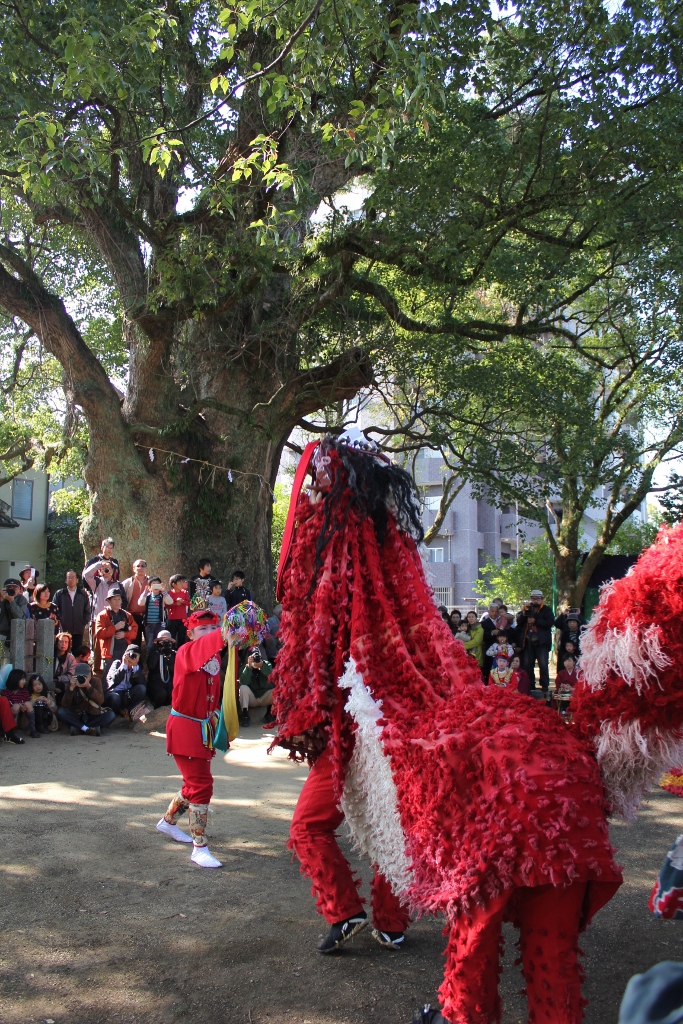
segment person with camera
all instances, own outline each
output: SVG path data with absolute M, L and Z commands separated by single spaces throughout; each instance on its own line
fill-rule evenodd
M 23 594 L 20 580 L 13 578 L 8 578 L 0 591 L 0 642 L 9 648 L 11 632 L 11 622 L 15 619 L 22 619 L 27 617 L 28 602 Z
M 62 696 L 75 672 L 77 663 L 71 649 L 72 639 L 68 632 L 59 632 L 55 638 L 55 653 L 53 667 L 53 687 L 59 700 Z
M 21 583 L 23 593 L 29 603 L 33 600 L 33 595 L 40 573 L 33 567 L 26 564 L 18 574 L 18 577 Z
M 115 543 L 113 538 L 109 537 L 102 540 L 99 554 L 89 559 L 84 566 L 86 570 L 92 565 L 102 560 L 109 561 L 113 567 L 113 581 L 118 581 L 120 577 L 119 574 L 119 562 L 113 556 Z
M 137 637 L 137 626 L 131 615 L 122 608 L 122 599 L 119 589 L 115 586 L 110 588 L 107 599 L 107 607 L 99 613 L 95 622 L 95 637 L 99 650 L 100 659 L 103 666 L 103 678 L 107 679 L 110 667 L 113 661 L 122 657 L 128 645 L 132 643 Z
M 126 610 L 131 613 L 138 627 L 138 635 L 141 636 L 143 629 L 146 597 L 148 593 L 149 577 L 147 573 L 147 560 L 138 557 L 133 563 L 133 574 L 122 582 L 126 598 Z
M 146 651 L 151 649 L 158 633 L 164 626 L 164 616 L 165 612 L 164 603 L 163 585 L 159 576 L 150 578 L 148 589 L 144 597 L 144 617 L 143 621 Z
M 107 687 L 104 697 L 104 706 L 109 708 L 115 713 L 125 713 L 146 698 L 147 691 L 140 665 L 140 649 L 137 645 L 129 644 L 120 659 L 115 659 L 110 665 L 106 679 Z
M 552 642 L 552 631 L 555 619 L 553 612 L 544 603 L 542 590 L 532 590 L 529 601 L 525 603 L 522 613 L 518 617 L 519 633 L 522 643 L 522 662 L 525 670 L 529 676 L 533 690 L 536 686 L 535 677 L 535 666 L 538 661 L 540 686 L 545 695 L 549 691 L 549 659 Z
M 111 725 L 115 718 L 115 712 L 108 708 L 103 707 L 103 693 L 101 680 L 92 674 L 90 666 L 84 663 L 78 663 L 73 677 L 68 684 L 63 697 L 61 705 L 56 712 L 58 721 L 69 727 L 71 736 L 82 734 L 100 737 L 101 729 Z
M 272 664 L 262 659 L 259 647 L 254 647 L 250 652 L 246 662 L 240 672 L 239 679 L 240 683 L 239 694 L 241 711 L 240 722 L 241 726 L 250 726 L 251 722 L 248 707 L 267 707 L 267 712 L 263 721 L 263 725 L 269 725 L 275 722 L 276 718 L 271 712 L 270 707 L 273 699 L 274 687 L 267 682 L 272 670 Z
M 147 650 L 147 696 L 156 708 L 170 705 L 172 701 L 173 679 L 174 675 L 176 651 L 176 644 L 169 630 L 163 629 L 158 632 L 154 643 Z
M 122 603 L 122 607 L 126 607 L 127 602 L 124 588 L 121 584 L 116 582 L 116 574 L 118 570 L 111 560 L 97 559 L 84 569 L 83 579 L 92 595 L 92 616 L 95 621 L 98 615 L 105 609 L 109 591 L 114 590 L 119 593 Z

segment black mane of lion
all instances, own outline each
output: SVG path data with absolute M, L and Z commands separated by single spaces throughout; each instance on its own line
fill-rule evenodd
M 395 518 L 400 528 L 411 535 L 419 545 L 424 537 L 417 494 L 413 479 L 406 471 L 397 466 L 379 461 L 372 453 L 355 449 L 326 437 L 322 444 L 325 451 L 336 451 L 340 462 L 334 461 L 334 476 L 331 488 L 323 497 L 323 521 L 317 543 L 312 590 L 322 563 L 322 553 L 336 532 L 345 528 L 349 514 L 352 509 L 361 515 L 372 519 L 379 546 L 384 544 L 389 515 Z M 348 488 L 351 493 L 350 501 L 342 502 L 342 496 Z

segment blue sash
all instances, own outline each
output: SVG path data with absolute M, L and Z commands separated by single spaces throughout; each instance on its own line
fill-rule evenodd
M 182 714 L 172 708 L 170 714 L 175 717 L 179 717 L 199 723 L 201 725 L 203 745 L 210 750 L 214 750 L 216 736 L 218 729 L 221 716 L 219 711 L 215 710 L 211 715 L 206 718 L 202 719 Z

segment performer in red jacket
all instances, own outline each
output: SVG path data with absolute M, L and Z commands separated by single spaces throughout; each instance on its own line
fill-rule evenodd
M 205 836 L 209 803 L 213 792 L 213 780 L 209 764 L 215 753 L 213 742 L 218 721 L 221 696 L 221 653 L 226 644 L 219 629 L 219 617 L 207 610 L 194 612 L 185 622 L 190 641 L 179 649 L 176 657 L 171 712 L 167 724 L 167 753 L 173 756 L 184 781 L 181 788 L 156 826 L 157 830 L 180 842 L 193 843 L 192 861 L 201 867 L 218 868 L 223 864 L 210 853 Z M 190 838 L 177 825 L 178 817 L 187 811 L 189 815 Z

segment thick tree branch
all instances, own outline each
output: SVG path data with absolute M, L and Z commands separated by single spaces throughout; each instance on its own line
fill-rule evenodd
M 76 326 L 66 310 L 62 301 L 44 288 L 35 273 L 12 252 L 11 266 L 22 274 L 22 281 L 10 274 L 0 261 L 0 305 L 12 316 L 16 316 L 30 327 L 45 347 L 61 364 L 78 403 L 87 412 L 108 412 L 120 422 L 120 405 L 118 397 L 99 361 L 89 350 Z M 4 260 L 6 247 L 1 247 L 0 258 Z

